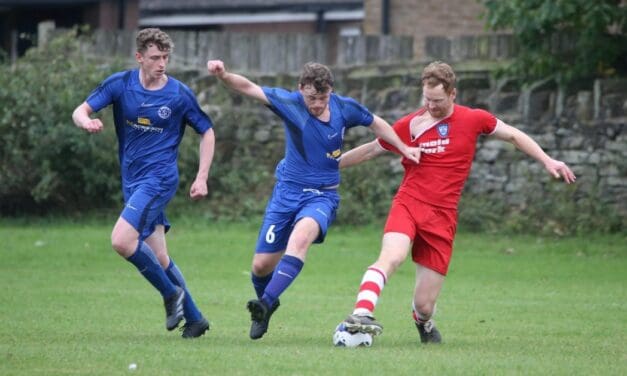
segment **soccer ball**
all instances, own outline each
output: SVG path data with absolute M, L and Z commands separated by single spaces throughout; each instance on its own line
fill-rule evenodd
M 358 332 L 354 333 L 350 333 L 347 329 L 344 323 L 340 323 L 336 328 L 333 337 L 333 345 L 340 347 L 350 347 L 350 348 L 362 346 L 365 347 L 371 347 L 373 340 L 372 335 L 368 333 L 362 333 Z

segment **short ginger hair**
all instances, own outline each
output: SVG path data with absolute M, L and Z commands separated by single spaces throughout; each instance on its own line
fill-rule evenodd
M 450 65 L 440 61 L 434 61 L 425 67 L 422 72 L 421 81 L 423 85 L 427 85 L 430 87 L 434 87 L 442 84 L 444 91 L 448 94 L 450 94 L 456 86 L 456 77 L 454 72 Z

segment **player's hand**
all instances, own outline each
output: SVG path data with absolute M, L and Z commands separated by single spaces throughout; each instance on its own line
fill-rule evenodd
M 208 192 L 208 188 L 207 183 L 205 180 L 201 179 L 195 179 L 190 189 L 190 198 L 193 200 L 199 200 L 207 196 Z
M 209 60 L 207 63 L 207 69 L 209 73 L 210 74 L 214 75 L 219 78 L 222 78 L 226 72 L 226 70 L 223 61 L 219 60 Z
M 405 147 L 403 151 L 402 149 L 401 152 L 405 158 L 406 158 L 412 161 L 417 164 L 419 163 L 421 154 L 421 148 L 417 147 Z
M 85 130 L 90 133 L 97 133 L 103 130 L 103 124 L 101 120 L 97 118 L 95 118 L 81 124 L 81 128 Z
M 552 159 L 551 159 L 545 163 L 545 167 L 548 172 L 557 179 L 562 178 L 568 184 L 574 183 L 576 179 L 575 174 L 571 170 L 564 162 Z

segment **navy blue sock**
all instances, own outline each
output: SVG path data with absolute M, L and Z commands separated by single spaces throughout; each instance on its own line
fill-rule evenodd
M 258 276 L 254 274 L 251 271 L 251 277 L 252 283 L 256 292 L 258 299 L 261 299 L 268 284 L 272 278 L 273 273 L 269 273 L 268 275 L 264 276 Z
M 202 316 L 186 286 L 185 280 L 180 270 L 170 257 L 170 264 L 166 270 L 166 274 L 170 280 L 176 285 L 184 289 L 185 293 L 184 306 L 184 316 L 187 323 L 194 322 L 201 320 Z
M 127 260 L 133 264 L 139 271 L 161 294 L 164 298 L 172 296 L 177 292 L 175 286 L 169 279 L 164 270 L 159 263 L 156 257 L 148 245 L 144 242 L 140 241 L 136 250 Z
M 268 284 L 262 297 L 262 300 L 271 308 L 281 294 L 285 291 L 298 275 L 302 269 L 304 264 L 301 260 L 293 256 L 284 255 L 281 259 L 274 272 L 271 280 Z

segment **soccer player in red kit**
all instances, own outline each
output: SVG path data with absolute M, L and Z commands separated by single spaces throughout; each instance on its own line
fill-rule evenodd
M 392 203 L 384 230 L 380 255 L 376 262 L 367 269 L 362 279 L 353 313 L 343 321 L 349 331 L 369 333 L 375 335 L 382 333 L 382 325 L 375 320 L 373 313 L 382 290 L 388 278 L 405 260 L 410 249 L 416 268 L 416 282 L 413 300 L 413 317 L 422 343 L 441 343 L 441 336 L 431 319 L 435 311 L 436 302 L 448 270 L 457 223 L 457 206 L 474 157 L 477 138 L 481 135 L 488 135 L 513 144 L 520 150 L 543 164 L 549 174 L 570 184 L 575 181 L 575 176 L 566 164 L 548 156 L 535 141 L 521 131 L 503 122 L 487 111 L 454 104 L 456 93 L 454 72 L 448 64 L 441 62 L 433 62 L 424 69 L 421 77 L 424 107 L 402 118 L 394 124 L 394 130 L 407 145 L 418 147 L 422 150 L 419 164 L 402 159 L 405 174 Z M 340 168 L 351 166 L 373 158 L 387 151 L 397 152 L 394 147 L 382 140 L 378 139 L 352 149 L 343 155 L 340 162 Z

